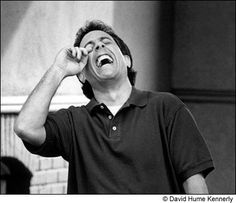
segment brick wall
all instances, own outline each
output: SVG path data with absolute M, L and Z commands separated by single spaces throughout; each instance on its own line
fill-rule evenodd
M 39 156 L 36 170 L 34 171 L 34 175 L 31 182 L 31 186 L 30 190 L 32 194 L 65 194 L 67 189 L 68 166 L 67 162 L 63 160 L 63 159 L 59 157 L 57 158 L 48 158 L 40 157 Z
M 25 148 L 22 142 L 13 131 L 13 127 L 16 116 L 16 114 L 11 114 L 1 114 L 1 156 L 9 156 L 14 157 L 18 159 L 24 163 L 29 169 L 32 172 L 33 176 L 31 180 L 30 193 L 33 194 L 66 194 L 67 190 L 68 164 L 64 159 L 60 157 L 52 158 L 47 158 L 31 154 Z

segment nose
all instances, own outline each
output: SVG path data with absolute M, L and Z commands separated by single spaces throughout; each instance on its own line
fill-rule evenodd
M 96 52 L 97 51 L 101 48 L 104 48 L 105 46 L 103 42 L 98 42 L 95 47 Z

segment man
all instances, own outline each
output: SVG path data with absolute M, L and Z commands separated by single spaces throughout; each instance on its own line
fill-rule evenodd
M 135 72 L 132 68 L 132 58 L 129 50 L 125 43 L 118 37 L 110 27 L 99 21 L 91 21 L 78 31 L 74 46 L 63 48 L 56 57 L 54 62 L 30 95 L 23 107 L 15 123 L 15 132 L 23 141 L 25 145 L 30 152 L 44 156 L 61 156 L 69 162 L 68 193 L 155 193 L 208 193 L 204 177 L 214 168 L 209 151 L 187 107 L 177 98 L 173 95 L 168 93 L 152 92 L 138 90 L 134 87 Z M 72 106 L 54 113 L 48 113 L 50 102 L 62 80 L 66 77 L 76 75 L 83 84 L 83 92 L 91 100 L 86 106 L 76 107 Z

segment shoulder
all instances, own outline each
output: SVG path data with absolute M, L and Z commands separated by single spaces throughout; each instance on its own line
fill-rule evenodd
M 147 105 L 148 109 L 151 109 L 151 112 L 156 112 L 156 116 L 157 114 L 159 118 L 164 118 L 167 124 L 169 120 L 174 117 L 174 115 L 181 109 L 185 109 L 182 107 L 186 107 L 186 105 L 175 95 L 169 92 L 165 92 L 149 91 L 144 91 L 144 92 L 147 96 Z
M 70 106 L 67 108 L 63 108 L 59 109 L 56 111 L 50 112 L 48 116 L 55 117 L 70 117 L 74 115 L 72 114 L 77 114 L 81 112 L 82 106 L 81 107 L 77 106 L 79 107 L 75 106 Z
M 146 91 L 146 92 L 148 96 L 148 103 L 152 105 L 157 105 L 167 108 L 175 109 L 176 107 L 177 109 L 185 105 L 177 96 L 169 92 L 160 92 L 150 91 Z

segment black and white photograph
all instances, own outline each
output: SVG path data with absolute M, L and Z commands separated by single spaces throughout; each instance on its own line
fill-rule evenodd
M 63 195 L 81 195 L 146 195 L 161 195 L 160 202 L 234 202 L 235 186 L 235 1 L 1 1 L 1 184 L 1 196 L 24 195 Z

